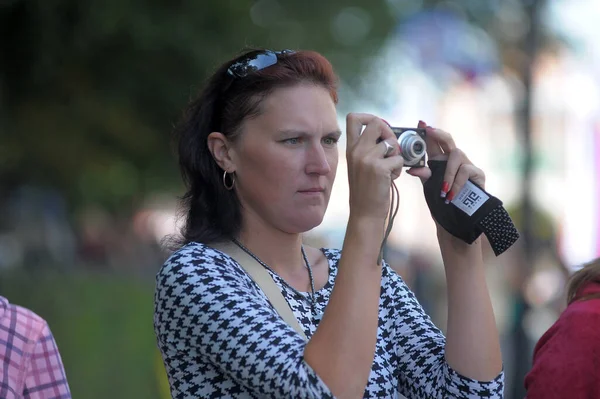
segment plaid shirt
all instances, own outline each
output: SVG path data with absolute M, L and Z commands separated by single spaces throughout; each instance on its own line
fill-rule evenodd
M 0 399 L 69 399 L 71 396 L 61 358 L 54 339 L 46 321 L 27 309 L 11 304 L 4 298 L 0 296 Z

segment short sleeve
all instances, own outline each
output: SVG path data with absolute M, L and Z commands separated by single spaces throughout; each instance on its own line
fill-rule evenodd
M 36 342 L 28 363 L 23 396 L 26 399 L 50 398 L 59 399 L 70 399 L 71 395 L 61 358 L 54 338 L 47 324 L 44 324 L 42 331 Z

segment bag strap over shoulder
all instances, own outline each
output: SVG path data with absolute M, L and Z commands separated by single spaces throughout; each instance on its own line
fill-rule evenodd
M 210 246 L 228 255 L 238 262 L 252 279 L 261 289 L 283 320 L 287 323 L 302 336 L 305 341 L 308 340 L 306 336 L 293 313 L 289 305 L 283 296 L 279 288 L 275 283 L 267 270 L 254 259 L 232 242 L 211 243 Z

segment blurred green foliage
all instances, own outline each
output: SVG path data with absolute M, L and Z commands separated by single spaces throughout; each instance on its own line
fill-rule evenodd
M 169 134 L 182 109 L 216 67 L 247 46 L 315 49 L 330 58 L 343 80 L 358 76 L 364 62 L 377 52 L 395 24 L 384 0 L 315 1 L 237 0 L 172 1 L 74 0 L 0 0 L 0 199 L 22 184 L 55 188 L 67 199 L 70 213 L 92 204 L 126 218 L 148 194 L 158 192 L 181 192 L 176 163 L 169 146 Z M 11 301 L 34 310 L 48 321 L 56 337 L 75 398 L 155 398 L 168 396 L 167 382 L 152 328 L 152 283 L 119 275 L 67 274 L 39 271 L 0 272 L 0 293 Z
M 98 399 L 113 398 L 154 398 L 165 397 L 166 377 L 157 347 L 152 325 L 153 309 L 153 284 L 136 279 L 95 274 L 63 274 L 38 272 L 33 280 L 31 274 L 22 271 L 0 272 L 0 293 L 12 303 L 26 307 L 40 315 L 48 322 L 58 344 L 72 392 L 74 398 Z
M 0 4 L 0 129 L 0 180 L 5 191 L 15 184 L 30 183 L 55 187 L 62 191 L 73 206 L 92 203 L 127 213 L 147 193 L 169 190 L 180 191 L 180 182 L 174 158 L 169 148 L 169 134 L 173 124 L 190 97 L 196 93 L 203 81 L 217 65 L 233 56 L 245 46 L 260 46 L 272 48 L 310 48 L 321 52 L 331 59 L 343 79 L 355 76 L 368 56 L 376 52 L 395 23 L 384 0 L 317 1 L 235 0 L 184 1 L 60 0 L 2 0 Z M 344 42 L 344 33 L 354 33 L 362 21 L 363 35 Z

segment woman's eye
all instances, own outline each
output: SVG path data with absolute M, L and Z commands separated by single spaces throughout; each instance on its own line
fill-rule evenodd
M 298 144 L 300 142 L 300 138 L 290 138 L 283 141 L 287 142 L 285 143 L 294 144 Z
M 327 145 L 335 145 L 338 141 L 338 139 L 333 137 L 328 137 L 324 138 L 324 143 Z

